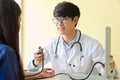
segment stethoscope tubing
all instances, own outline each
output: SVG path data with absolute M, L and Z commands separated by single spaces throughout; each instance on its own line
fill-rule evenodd
M 81 35 L 81 31 L 79 30 L 78 29 L 79 33 L 79 36 L 78 41 L 73 43 L 71 47 L 72 49 L 73 47 L 77 42 L 80 46 L 80 50 L 82 53 L 82 46 L 80 42 Z M 59 35 L 58 40 L 56 46 L 55 53 L 55 57 L 57 57 L 58 45 L 59 45 L 60 37 Z

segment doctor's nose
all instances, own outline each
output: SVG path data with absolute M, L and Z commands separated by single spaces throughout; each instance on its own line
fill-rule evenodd
M 56 27 L 61 27 L 65 25 L 61 22 L 58 22 L 58 24 L 56 24 Z

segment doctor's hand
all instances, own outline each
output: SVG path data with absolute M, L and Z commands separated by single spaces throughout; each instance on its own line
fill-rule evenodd
M 39 50 L 34 53 L 34 60 L 33 61 L 34 66 L 36 66 L 36 67 L 39 66 L 42 63 L 42 60 L 44 59 L 44 55 L 43 54 L 41 54 L 41 51 Z M 43 49 L 42 49 L 43 50 Z M 43 52 L 43 51 L 42 52 Z

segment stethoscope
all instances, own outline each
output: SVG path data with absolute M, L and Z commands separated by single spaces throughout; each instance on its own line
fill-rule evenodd
M 82 51 L 82 46 L 80 42 L 81 35 L 81 31 L 79 30 L 78 29 L 79 33 L 79 37 L 77 41 L 72 44 L 71 48 L 74 48 L 72 47 L 76 44 L 79 44 L 81 53 Z M 60 35 L 58 38 L 58 40 L 56 45 L 55 54 L 55 58 L 57 58 L 57 53 L 58 49 L 57 51 L 60 39 Z M 84 56 L 83 55 L 80 57 L 80 62 L 81 60 Z

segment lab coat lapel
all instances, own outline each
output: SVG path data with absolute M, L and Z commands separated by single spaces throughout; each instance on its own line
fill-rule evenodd
M 61 57 L 62 60 L 66 61 L 67 60 L 67 56 L 64 46 L 63 42 L 60 38 L 60 40 L 58 48 L 58 54 L 56 54 L 60 57 Z
M 74 46 L 71 48 L 70 55 L 67 61 L 67 63 L 70 63 L 71 62 L 71 59 L 73 61 L 74 58 L 76 58 L 77 56 L 80 56 L 81 54 L 80 55 L 81 51 L 80 51 L 80 45 L 78 43 L 75 43 L 75 42 L 78 42 L 79 41 L 79 37 L 82 37 L 80 36 L 80 32 L 77 29 L 75 38 L 76 37 L 76 40 L 72 44 L 71 46 Z M 74 43 L 75 43 L 75 44 Z

